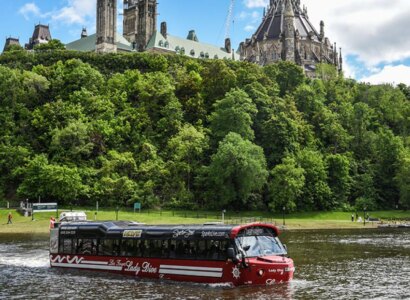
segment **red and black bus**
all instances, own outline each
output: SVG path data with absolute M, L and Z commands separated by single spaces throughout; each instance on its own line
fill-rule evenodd
M 240 285 L 271 284 L 289 281 L 293 278 L 294 270 L 293 260 L 288 257 L 286 247 L 278 240 L 279 230 L 271 224 L 257 223 L 238 225 L 207 224 L 201 225 L 148 225 L 132 222 L 74 222 L 56 224 L 56 228 L 51 230 L 50 245 L 50 263 L 52 267 L 57 267 L 107 271 L 144 278 L 151 278 L 204 283 L 227 283 L 236 286 Z

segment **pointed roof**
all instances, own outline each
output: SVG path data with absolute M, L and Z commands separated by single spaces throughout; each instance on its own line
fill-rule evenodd
M 285 8 L 284 17 L 293 17 L 295 16 L 292 3 L 291 0 L 286 0 L 286 4 Z
M 294 17 L 295 29 L 298 31 L 301 38 L 308 38 L 309 33 L 313 33 L 312 38 L 317 41 L 319 41 L 320 34 L 310 22 L 306 11 L 301 9 L 299 0 L 272 0 L 271 5 L 267 14 L 253 36 L 258 41 L 263 41 L 265 38 L 270 39 L 280 39 L 284 26 L 284 20 L 287 15 Z
M 49 41 L 52 39 L 49 26 L 47 25 L 38 24 L 37 26 L 36 24 L 32 37 L 33 41 L 36 40 L 45 40 Z
M 81 38 L 65 45 L 67 50 L 71 50 L 85 52 L 91 52 L 95 51 L 96 47 L 96 34 L 93 34 L 86 37 Z M 121 51 L 132 51 L 133 49 L 132 44 L 127 41 L 120 33 L 117 33 L 116 38 L 117 49 Z
M 223 47 L 219 47 L 205 43 L 199 42 L 188 38 L 186 39 L 168 34 L 166 38 L 158 31 L 155 31 L 148 44 L 146 49 L 147 51 L 160 50 L 164 52 L 174 53 L 179 54 L 183 54 L 190 57 L 197 58 L 224 59 L 232 59 L 232 53 L 228 53 Z

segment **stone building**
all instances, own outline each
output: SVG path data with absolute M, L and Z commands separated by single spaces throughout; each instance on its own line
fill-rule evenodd
M 39 24 L 35 26 L 34 31 L 32 36 L 29 40 L 29 44 L 28 42 L 24 47 L 28 50 L 33 50 L 35 46 L 42 44 L 49 43 L 52 39 L 50 31 L 49 25 L 45 25 Z
M 342 62 L 341 49 L 338 53 L 336 44 L 333 45 L 325 35 L 325 28 L 323 20 L 320 23 L 320 31 L 318 32 L 309 20 L 307 9 L 306 7 L 301 8 L 300 0 L 270 0 L 270 5 L 264 13 L 262 22 L 251 38 L 240 44 L 239 49 L 240 59 L 246 61 L 253 62 L 261 65 L 265 65 L 281 61 L 291 61 L 303 67 L 307 76 L 314 77 L 317 63 L 327 63 L 335 66 L 338 71 L 342 71 Z
M 123 21 L 123 34 L 117 33 L 116 13 L 117 15 L 117 0 L 97 0 L 97 33 L 90 35 L 84 34 L 84 28 L 81 38 L 66 45 L 67 50 L 86 51 L 96 51 L 100 53 L 142 51 L 179 54 L 195 58 L 214 59 L 230 59 L 234 58 L 233 52 L 231 47 L 230 40 L 226 40 L 224 48 L 200 42 L 194 30 L 189 31 L 187 38 L 183 38 L 171 35 L 167 30 L 167 25 L 164 21 L 159 32 L 157 28 L 158 3 L 154 0 L 124 0 Z
M 123 27 L 123 35 L 129 42 L 133 44 L 135 49 L 142 51 L 146 50 L 149 41 L 153 35 L 156 30 L 157 26 L 157 4 L 156 0 L 124 0 Z
M 115 52 L 117 51 L 116 39 L 117 29 L 117 0 L 97 0 L 97 22 L 96 47 L 96 51 L 100 53 Z
M 21 46 L 20 43 L 19 38 L 8 37 L 7 39 L 6 37 L 6 41 L 4 47 L 3 52 L 7 50 L 8 47 L 14 45 Z

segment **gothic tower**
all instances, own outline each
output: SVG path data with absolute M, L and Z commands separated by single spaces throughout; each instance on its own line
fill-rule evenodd
M 136 37 L 138 30 L 138 14 L 139 16 L 138 7 L 138 0 L 124 0 L 123 23 L 123 36 L 131 43 L 135 45 L 136 41 Z
M 157 22 L 157 4 L 156 0 L 124 0 L 124 30 L 123 34 L 131 43 L 135 43 L 135 48 L 139 51 L 144 51 L 150 39 L 156 30 Z
M 240 44 L 240 59 L 247 61 L 265 65 L 282 61 L 291 61 L 303 67 L 306 75 L 312 78 L 316 78 L 316 65 L 320 63 L 332 64 L 336 69 L 341 70 L 343 62 L 335 45 L 333 46 L 328 37 L 325 36 L 325 26 L 324 22 L 320 22 L 320 31 L 316 30 L 309 19 L 306 6 L 301 7 L 301 0 L 270 0 L 267 8 L 260 25 L 251 38 L 246 40 Z
M 291 0 L 286 0 L 286 3 L 284 15 L 284 60 L 288 61 L 295 62 L 295 26 L 294 22 L 295 16 L 292 3 Z
M 108 53 L 117 51 L 116 41 L 117 21 L 117 0 L 97 0 L 97 32 L 96 51 L 100 53 Z

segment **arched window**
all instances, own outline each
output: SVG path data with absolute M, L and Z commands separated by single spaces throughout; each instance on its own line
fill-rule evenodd
M 179 54 L 181 50 L 179 46 L 178 45 L 175 49 L 175 51 L 178 55 Z
M 195 56 L 195 52 L 193 48 L 190 52 L 191 57 L 192 56 Z
M 209 53 L 205 53 L 205 58 L 208 59 L 209 59 L 210 55 L 209 57 Z
M 216 55 L 215 54 L 214 59 L 219 59 L 218 55 Z
M 164 44 L 162 40 L 160 40 L 158 44 L 160 47 L 163 47 Z
M 201 52 L 200 54 L 200 58 L 205 58 L 205 56 L 204 52 Z
M 164 45 L 165 48 L 169 48 L 169 43 L 167 40 Z
M 181 55 L 182 54 L 185 54 L 185 49 L 183 46 L 180 50 Z

